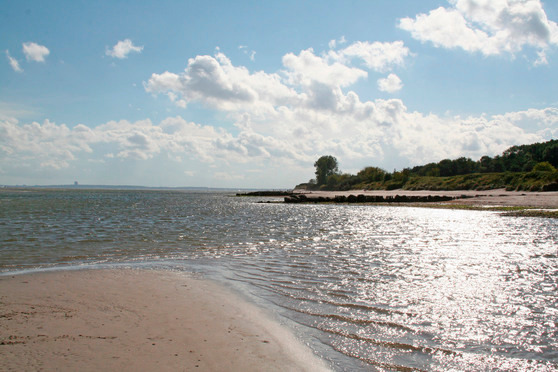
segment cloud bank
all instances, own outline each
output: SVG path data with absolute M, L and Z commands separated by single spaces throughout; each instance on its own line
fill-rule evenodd
M 449 118 L 409 111 L 399 100 L 376 101 L 358 104 L 366 106 L 368 115 L 363 115 L 364 107 L 355 107 L 350 119 L 342 119 L 341 115 L 321 115 L 307 109 L 294 110 L 284 109 L 278 111 L 273 119 L 264 123 L 246 114 L 239 118 L 238 126 L 242 128 L 236 136 L 221 128 L 189 122 L 181 117 L 169 117 L 158 123 L 154 123 L 147 119 L 134 122 L 124 120 L 107 122 L 92 129 L 80 124 L 72 128 L 51 122 L 21 124 L 15 119 L 0 120 L 0 168 L 5 169 L 29 166 L 35 164 L 42 168 L 59 170 L 80 159 L 118 159 L 130 161 L 146 161 L 162 154 L 178 161 L 189 159 L 208 164 L 229 163 L 245 164 L 270 159 L 280 168 L 291 163 L 309 167 L 320 154 L 333 154 L 339 157 L 345 165 L 364 163 L 368 165 L 381 165 L 389 153 L 408 159 L 409 164 L 418 164 L 463 156 L 477 158 L 486 154 L 497 154 L 515 144 L 537 142 L 558 136 L 558 109 L 530 110 L 485 117 Z M 521 127 L 536 122 L 537 128 L 531 132 Z
M 389 71 L 402 65 L 411 54 L 402 42 L 379 44 L 358 42 L 339 50 L 317 54 L 311 49 L 286 54 L 282 59 L 283 68 L 276 72 L 252 71 L 243 66 L 234 65 L 226 55 L 218 51 L 215 55 L 200 55 L 190 59 L 182 72 L 154 72 L 144 84 L 145 91 L 155 96 L 163 96 L 179 108 L 195 103 L 218 111 L 234 124 L 234 128 L 227 129 L 188 121 L 180 116 L 169 117 L 157 123 L 148 119 L 132 122 L 125 120 L 108 122 L 92 128 L 79 124 L 73 127 L 46 120 L 42 123 L 21 123 L 10 117 L 0 120 L 0 171 L 35 164 L 44 169 L 65 169 L 81 161 L 113 161 L 144 162 L 163 156 L 185 167 L 180 173 L 185 176 L 197 174 L 187 164 L 194 162 L 207 165 L 220 180 L 236 182 L 234 165 L 252 165 L 261 172 L 266 171 L 289 178 L 291 169 L 305 169 L 307 174 L 316 158 L 326 153 L 337 156 L 346 171 L 357 170 L 366 165 L 375 165 L 391 170 L 397 164 L 409 166 L 463 156 L 475 158 L 498 154 L 513 145 L 547 140 L 558 135 L 558 108 L 532 109 L 489 116 L 449 117 L 409 110 L 400 98 L 363 100 L 350 87 L 375 71 Z M 378 80 L 378 90 L 395 93 L 403 86 L 396 73 L 390 73 L 387 78 Z M 392 51 L 388 56 L 377 54 L 377 50 Z M 288 182 L 305 181 L 299 178 Z
M 414 38 L 423 42 L 432 42 L 436 47 L 449 48 L 460 48 L 468 52 L 479 52 L 486 56 L 499 55 L 505 53 L 514 54 L 528 47 L 537 49 L 538 58 L 535 64 L 546 64 L 546 49 L 558 45 L 558 24 L 548 19 L 540 0 L 450 0 L 450 7 L 440 7 L 431 11 L 427 14 L 420 14 L 413 18 L 404 18 L 400 20 L 399 27 L 404 30 L 409 31 Z

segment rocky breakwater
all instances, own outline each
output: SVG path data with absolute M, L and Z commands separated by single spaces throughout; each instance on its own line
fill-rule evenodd
M 292 194 L 284 198 L 284 203 L 422 203 L 443 202 L 470 197 L 466 195 L 453 196 L 437 195 L 388 195 L 384 196 L 380 195 L 366 195 L 362 194 L 356 195 L 350 195 L 318 196 L 303 194 Z
M 268 190 L 264 191 L 258 191 L 242 193 L 237 193 L 236 196 L 243 197 L 276 197 L 287 196 L 291 196 L 294 194 L 290 191 L 285 191 Z

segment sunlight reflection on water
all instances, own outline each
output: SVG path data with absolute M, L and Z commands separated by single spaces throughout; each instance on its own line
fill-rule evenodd
M 425 369 L 477 369 L 506 367 L 544 369 L 551 366 L 541 361 L 556 362 L 556 274 L 556 225 L 554 221 L 504 218 L 495 213 L 407 208 L 326 206 L 308 206 L 296 213 L 317 216 L 316 220 L 306 219 L 312 234 L 306 235 L 309 239 L 297 241 L 290 249 L 299 256 L 303 251 L 312 264 L 301 270 L 288 266 L 290 281 L 288 287 L 278 282 L 272 289 L 293 300 L 288 306 L 315 319 L 307 320 L 327 335 L 326 340 L 337 350 L 383 368 L 407 367 Z M 273 262 L 266 260 L 244 261 L 239 271 L 244 271 L 248 281 L 273 283 Z M 320 278 L 314 284 L 303 279 Z M 283 254 L 288 245 L 275 253 Z M 257 266 L 257 275 L 249 269 Z

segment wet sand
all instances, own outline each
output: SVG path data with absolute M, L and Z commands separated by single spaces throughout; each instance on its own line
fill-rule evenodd
M 340 191 L 309 191 L 295 190 L 295 193 L 300 193 L 305 194 L 308 198 L 319 197 L 327 197 L 332 198 L 338 195 L 369 195 L 386 197 L 399 195 L 400 196 L 445 196 L 458 197 L 462 195 L 468 196 L 468 198 L 459 198 L 443 203 L 483 206 L 516 206 L 540 208 L 554 209 L 558 208 L 558 192 L 529 192 L 507 191 L 504 189 L 500 189 L 481 191 L 469 190 L 447 191 L 430 191 L 426 190 L 414 191 L 400 190 L 362 190 Z
M 215 283 L 198 279 L 188 274 L 163 271 L 117 269 L 113 270 L 94 270 L 62 271 L 9 276 L 0 276 L 0 371 L 33 371 L 38 370 L 83 371 L 115 370 L 132 371 L 310 371 L 327 370 L 325 364 L 287 330 L 260 309 Z

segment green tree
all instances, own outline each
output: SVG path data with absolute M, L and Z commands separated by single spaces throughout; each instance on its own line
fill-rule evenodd
M 478 167 L 476 162 L 469 158 L 461 157 L 453 161 L 455 164 L 456 174 L 461 175 L 474 173 L 478 171 Z
M 444 159 L 438 163 L 439 172 L 440 176 L 446 177 L 448 176 L 452 176 L 456 174 L 455 164 L 452 160 L 448 159 Z
M 329 176 L 339 173 L 338 164 L 337 159 L 330 155 L 326 155 L 328 156 L 323 156 L 318 159 L 314 164 L 316 171 L 315 170 L 316 177 L 316 181 L 319 186 L 326 184 Z
M 543 151 L 542 160 L 548 162 L 553 165 L 553 166 L 558 167 L 558 142 L 551 145 L 548 145 Z
M 366 167 L 357 173 L 358 181 L 359 182 L 371 183 L 372 182 L 379 182 L 383 181 L 386 173 L 384 170 L 376 167 Z
M 550 163 L 545 161 L 546 162 L 541 162 L 536 164 L 533 169 L 533 172 L 556 172 L 556 168 L 551 164 Z

